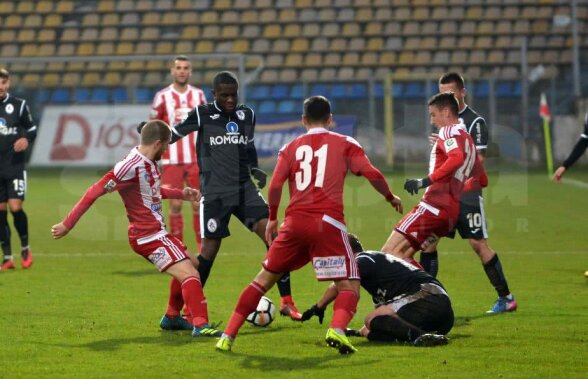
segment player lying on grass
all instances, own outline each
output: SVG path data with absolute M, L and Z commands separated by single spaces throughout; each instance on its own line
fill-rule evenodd
M 431 346 L 447 344 L 448 340 L 445 336 L 452 328 L 454 321 L 454 315 L 449 297 L 440 282 L 424 271 L 409 263 L 392 255 L 377 251 L 365 251 L 356 236 L 348 234 L 349 243 L 353 251 L 359 270 L 361 286 L 371 295 L 376 309 L 366 316 L 364 326 L 359 330 L 346 329 L 346 335 L 351 336 L 363 336 L 371 341 L 394 342 L 410 342 L 417 346 Z M 333 284 L 328 287 L 323 296 L 316 304 L 303 313 L 302 322 L 316 315 L 322 325 L 325 309 L 334 299 L 337 294 L 337 287 Z
M 302 123 L 308 132 L 287 144 L 280 150 L 275 170 L 268 189 L 269 217 L 265 235 L 270 247 L 263 263 L 263 268 L 248 287 L 242 292 L 225 331 L 215 347 L 220 351 L 230 351 L 238 332 L 247 317 L 257 306 L 261 297 L 282 277 L 283 273 L 299 269 L 311 261 L 318 280 L 333 280 L 337 289 L 333 318 L 325 338 L 328 345 L 337 349 L 342 355 L 357 351 L 345 335 L 345 329 L 355 313 L 359 296 L 359 274 L 347 237 L 344 214 L 343 194 L 345 178 L 348 172 L 364 176 L 395 210 L 402 213 L 402 204 L 400 199 L 392 194 L 383 174 L 372 165 L 360 144 L 352 138 L 328 130 L 333 121 L 330 102 L 322 96 L 313 96 L 304 101 Z M 282 193 L 282 187 L 287 180 L 289 186 L 290 198 L 284 221 L 279 230 L 277 215 Z
M 82 216 L 99 197 L 117 190 L 125 206 L 129 223 L 128 235 L 130 245 L 134 251 L 155 265 L 160 272 L 166 272 L 172 276 L 168 307 L 161 321 L 161 327 L 165 329 L 186 329 L 188 322 L 192 325 L 192 336 L 218 337 L 222 333 L 208 324 L 207 304 L 197 269 L 197 261 L 186 249 L 185 245 L 177 238 L 167 233 L 161 210 L 162 199 L 182 199 L 188 201 L 199 201 L 200 195 L 199 191 L 188 187 L 181 189 L 160 188 L 160 175 L 157 163 L 168 146 L 171 133 L 169 127 L 165 122 L 154 120 L 147 123 L 141 131 L 140 145 L 132 149 L 129 154 L 97 182 L 91 186 L 62 222 L 53 225 L 51 231 L 54 239 L 65 237 Z M 185 303 L 192 317 L 187 321 L 180 316 L 180 310 Z

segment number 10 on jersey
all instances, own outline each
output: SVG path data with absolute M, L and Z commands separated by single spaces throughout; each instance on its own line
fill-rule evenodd
M 323 186 L 326 165 L 328 145 L 326 144 L 321 146 L 318 150 L 314 151 L 310 145 L 302 145 L 297 148 L 295 156 L 296 160 L 300 162 L 300 169 L 295 174 L 296 187 L 298 191 L 303 191 L 310 185 L 313 176 L 312 167 L 313 159 L 317 158 L 314 187 L 319 188 Z

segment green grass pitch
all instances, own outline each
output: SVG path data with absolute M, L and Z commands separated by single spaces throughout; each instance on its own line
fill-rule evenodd
M 576 185 L 550 183 L 544 173 L 500 169 L 490 173 L 491 187 L 484 193 L 492 247 L 499 252 L 509 284 L 519 303 L 518 312 L 496 316 L 484 315 L 496 298 L 477 257 L 461 239 L 440 243 L 440 278 L 452 298 L 457 319 L 447 347 L 417 348 L 406 345 L 385 345 L 354 340 L 359 353 L 344 357 L 324 345 L 325 326 L 314 320 L 300 325 L 280 317 L 267 329 L 244 325 L 231 354 L 216 353 L 213 339 L 194 339 L 186 332 L 162 332 L 157 325 L 166 307 L 169 279 L 131 251 L 126 238 L 127 220 L 118 194 L 102 197 L 65 240 L 53 241 L 50 236 L 50 226 L 61 220 L 87 187 L 100 177 L 104 170 L 76 170 L 31 171 L 26 209 L 29 217 L 31 245 L 35 261 L 31 269 L 0 272 L 0 378 L 146 377 L 231 378 L 367 378 L 403 377 L 478 378 L 514 377 L 585 378 L 587 369 L 588 315 L 588 280 L 582 275 L 588 268 L 588 239 L 586 231 L 588 188 L 588 172 L 575 167 L 565 179 L 576 179 Z M 226 323 L 240 293 L 258 271 L 265 250 L 258 238 L 233 220 L 231 226 L 232 236 L 224 241 L 206 289 L 210 318 Z M 349 178 L 345 198 L 348 228 L 359 235 L 367 249 L 379 249 L 399 218 L 362 178 Z M 308 266 L 293 274 L 293 294 L 300 308 L 311 306 L 320 296 L 326 284 L 317 282 Z M 389 180 L 409 211 L 416 199 L 400 190 L 405 177 L 416 172 L 391 174 Z M 359 327 L 371 306 L 371 299 L 363 291 L 358 311 L 350 326 Z M 193 233 L 186 232 L 187 245 L 194 250 Z M 267 295 L 279 304 L 276 288 Z M 20 247 L 13 230 L 13 249 Z

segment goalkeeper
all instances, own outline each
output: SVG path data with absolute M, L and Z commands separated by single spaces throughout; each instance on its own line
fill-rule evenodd
M 377 251 L 365 251 L 356 236 L 349 234 L 348 238 L 359 269 L 361 285 L 372 297 L 376 309 L 366 316 L 364 326 L 359 330 L 346 329 L 346 335 L 351 336 L 362 336 L 371 341 L 392 342 L 410 342 L 416 346 L 433 346 L 447 344 L 448 340 L 445 335 L 451 330 L 454 322 L 454 315 L 449 297 L 440 282 L 419 268 L 397 257 Z M 303 313 L 301 321 L 306 321 L 316 315 L 322 324 L 326 306 L 331 303 L 337 294 L 337 288 L 332 284 L 316 304 Z

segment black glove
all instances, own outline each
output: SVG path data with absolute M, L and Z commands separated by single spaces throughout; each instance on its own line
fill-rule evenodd
M 258 188 L 261 189 L 265 187 L 267 178 L 267 174 L 262 170 L 256 167 L 252 167 L 251 170 L 251 174 L 257 181 Z
M 406 179 L 404 186 L 404 189 L 412 195 L 417 194 L 419 189 L 428 187 L 432 182 L 428 177 L 426 177 L 422 179 Z
M 147 123 L 148 122 L 144 121 L 142 122 L 138 125 L 136 129 L 139 134 L 141 133 L 142 129 Z
M 362 336 L 359 330 L 352 329 L 350 328 L 346 328 L 345 331 L 345 335 L 349 337 L 360 337 Z
M 322 324 L 323 322 L 324 317 L 325 309 L 323 309 L 319 308 L 317 304 L 316 304 L 307 310 L 303 312 L 302 317 L 300 320 L 301 322 L 309 320 L 311 318 L 316 315 L 319 319 L 319 323 Z

